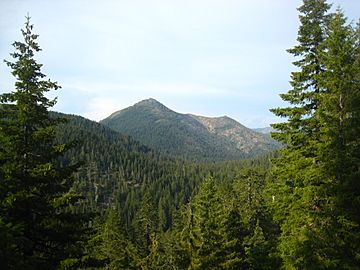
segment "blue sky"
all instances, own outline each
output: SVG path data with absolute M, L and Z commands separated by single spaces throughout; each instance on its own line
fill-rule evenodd
M 298 14 L 296 8 L 303 2 L 299 0 L 109 0 L 64 0 L 60 1 L 38 0 L 0 0 L 0 59 L 11 60 L 12 44 L 15 40 L 21 40 L 21 30 L 25 21 L 25 15 L 29 12 L 42 49 L 37 58 L 43 65 L 43 71 L 50 79 L 58 82 L 62 89 L 50 95 L 58 97 L 58 103 L 54 109 L 66 113 L 78 114 L 94 120 L 101 120 L 113 112 L 129 106 L 143 99 L 155 98 L 177 112 L 213 116 L 227 115 L 251 128 L 267 126 L 280 120 L 268 111 L 272 108 L 285 105 L 278 95 L 288 90 L 290 74 L 294 69 L 291 63 L 294 59 L 285 50 L 297 44 Z M 360 0 L 338 0 L 332 2 L 336 8 L 339 4 L 351 21 L 360 18 Z M 14 81 L 7 66 L 0 62 L 0 93 L 12 91 Z

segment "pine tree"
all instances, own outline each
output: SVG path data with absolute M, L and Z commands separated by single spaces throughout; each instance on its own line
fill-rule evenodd
M 286 146 L 281 152 L 280 156 L 273 160 L 274 166 L 272 170 L 273 189 L 271 194 L 274 212 L 274 217 L 281 226 L 282 233 L 280 239 L 279 251 L 286 267 L 290 268 L 299 265 L 306 269 L 317 262 L 316 255 L 312 252 L 317 244 L 324 241 L 312 236 L 319 236 L 317 229 L 322 227 L 322 221 L 320 217 L 323 212 L 322 204 L 324 204 L 322 192 L 323 188 L 327 183 L 319 174 L 319 166 L 316 154 L 317 143 L 320 125 L 316 112 L 319 105 L 319 97 L 321 90 L 318 84 L 318 76 L 324 71 L 320 61 L 320 51 L 324 49 L 322 45 L 326 37 L 325 30 L 329 18 L 328 11 L 330 7 L 325 0 L 304 0 L 302 5 L 299 9 L 300 26 L 297 39 L 299 44 L 288 51 L 299 59 L 293 63 L 299 70 L 291 74 L 291 82 L 292 89 L 285 94 L 280 95 L 283 100 L 288 102 L 291 106 L 284 108 L 278 108 L 270 110 L 277 116 L 287 118 L 287 122 L 271 125 L 280 132 L 271 135 Z
M 265 173 L 261 171 L 261 169 L 257 167 L 252 168 L 247 168 L 240 171 L 237 177 L 238 178 L 234 183 L 234 189 L 236 193 L 236 198 L 235 196 L 236 203 L 240 209 L 243 220 L 250 230 L 253 229 L 258 219 L 263 219 L 264 215 L 264 201 L 262 193 L 265 182 Z
M 197 243 L 195 243 L 195 247 L 196 247 L 192 261 L 194 269 L 212 269 L 219 268 L 220 263 L 222 262 L 221 249 L 221 244 L 223 240 L 223 237 L 219 229 L 219 222 L 223 214 L 215 183 L 213 178 L 208 177 L 203 182 L 199 191 L 194 200 L 194 217 L 195 225 L 193 230 L 195 230 L 193 234 L 197 236 Z
M 187 217 L 182 235 L 189 258 L 189 269 L 243 269 L 244 263 L 243 259 L 244 253 L 242 247 L 241 239 L 243 232 L 243 225 L 237 218 L 238 214 L 232 206 L 224 203 L 230 195 L 220 192 L 212 177 L 208 177 L 203 182 L 198 193 L 188 207 Z
M 70 189 L 72 184 L 71 175 L 76 167 L 59 167 L 57 158 L 69 148 L 64 144 L 58 144 L 54 143 L 55 128 L 59 121 L 50 118 L 48 109 L 54 105 L 57 100 L 49 100 L 45 95 L 47 91 L 59 89 L 58 84 L 49 80 L 44 80 L 45 76 L 41 71 L 41 65 L 35 61 L 35 55 L 40 49 L 36 41 L 39 36 L 33 33 L 33 26 L 29 23 L 31 18 L 27 17 L 25 28 L 22 32 L 25 42 L 14 42 L 15 52 L 10 55 L 14 58 L 14 62 L 5 61 L 11 69 L 16 80 L 15 85 L 15 91 L 0 95 L 0 237 L 0 262 L 2 269 L 55 269 L 61 264 L 68 267 L 76 262 L 81 253 L 76 245 L 82 238 L 85 229 L 84 216 L 76 214 L 70 211 L 69 206 L 74 204 L 78 201 L 79 197 L 72 194 Z
M 327 186 L 326 193 L 331 199 L 331 207 L 328 211 L 332 222 L 331 240 L 333 249 L 330 260 L 333 265 L 349 269 L 355 269 L 360 262 L 358 255 L 360 251 L 360 231 L 359 206 L 360 191 L 359 184 L 360 154 L 359 133 L 360 129 L 359 122 L 360 102 L 359 98 L 360 94 L 359 67 L 358 57 L 359 49 L 358 37 L 352 26 L 347 24 L 345 16 L 339 9 L 332 17 L 327 29 L 328 38 L 323 44 L 325 49 L 321 56 L 321 62 L 325 70 L 319 77 L 319 84 L 326 94 L 321 97 L 318 113 L 321 121 L 320 144 L 318 150 L 318 154 L 323 177 L 329 179 L 331 185 Z
M 178 240 L 179 244 L 173 247 L 177 253 L 175 257 L 175 264 L 183 269 L 189 269 L 197 263 L 194 260 L 195 254 L 199 240 L 200 242 L 198 231 L 195 224 L 194 215 L 192 206 L 189 202 L 181 210 L 181 216 L 178 221 L 174 225 L 174 229 L 178 229 L 176 236 Z
M 317 76 L 323 72 L 323 68 L 320 62 L 319 55 L 322 43 L 326 39 L 324 30 L 329 19 L 328 10 L 330 9 L 330 5 L 326 3 L 326 0 L 304 0 L 303 5 L 298 9 L 301 14 L 299 17 L 301 23 L 298 34 L 298 45 L 287 51 L 300 59 L 292 63 L 301 70 L 291 73 L 291 84 L 293 88 L 286 93 L 280 95 L 283 100 L 288 102 L 293 106 L 289 107 L 272 109 L 271 111 L 279 117 L 288 117 L 288 122 L 271 125 L 281 132 L 272 134 L 274 138 L 286 144 L 289 149 L 294 150 L 301 149 L 304 156 L 309 157 L 313 156 L 313 149 L 312 141 L 316 139 L 316 135 L 319 125 L 314 114 L 318 106 L 320 90 L 317 80 Z
M 222 243 L 221 248 L 224 252 L 223 253 L 223 262 L 221 263 L 219 268 L 224 269 L 249 269 L 249 265 L 246 261 L 246 256 L 244 248 L 244 241 L 248 233 L 248 231 L 238 210 L 232 205 L 226 212 L 226 218 L 222 220 L 220 225 L 222 234 L 224 239 Z
M 154 247 L 154 243 L 157 239 L 157 233 L 158 235 L 157 227 L 158 221 L 156 208 L 151 195 L 147 191 L 143 196 L 140 206 L 136 214 L 132 223 L 133 233 L 133 242 L 135 243 L 140 259 L 139 265 L 142 269 L 146 269 L 150 262 L 149 263 L 151 253 Z
M 235 201 L 240 213 L 245 227 L 242 239 L 242 244 L 246 254 L 244 257 L 246 265 L 246 269 L 275 269 L 279 266 L 278 259 L 270 255 L 273 252 L 275 240 L 277 236 L 277 227 L 273 223 L 271 216 L 265 206 L 265 199 L 264 188 L 266 184 L 267 177 L 265 171 L 259 167 L 255 167 L 245 168 L 239 171 L 237 178 L 238 178 L 234 183 Z
M 301 24 L 298 37 L 299 45 L 288 51 L 301 59 L 293 63 L 301 70 L 292 73 L 291 90 L 286 94 L 280 95 L 284 100 L 290 103 L 292 107 L 272 109 L 277 116 L 288 118 L 287 122 L 272 125 L 281 132 L 272 134 L 275 138 L 284 143 L 285 147 L 279 158 L 274 160 L 275 165 L 272 171 L 272 199 L 270 205 L 274 211 L 274 218 L 280 223 L 282 232 L 280 239 L 279 252 L 283 260 L 285 269 L 353 269 L 357 262 L 358 245 L 348 242 L 350 234 L 358 240 L 358 225 L 354 220 L 356 207 L 352 206 L 350 211 L 343 199 L 349 196 L 353 199 L 357 198 L 359 193 L 350 191 L 348 184 L 357 185 L 359 162 L 354 160 L 352 149 L 358 148 L 358 139 L 354 135 L 359 126 L 353 124 L 358 121 L 358 105 L 354 104 L 359 88 L 355 79 L 358 73 L 354 67 L 355 48 L 350 28 L 344 26 L 345 20 L 338 15 L 328 14 L 329 5 L 324 0 L 305 0 L 299 9 L 301 13 L 300 20 Z M 353 181 L 346 180 L 346 173 L 351 173 Z M 351 140 L 344 140 L 351 132 L 352 136 Z M 351 147 L 347 147 L 348 142 Z
M 136 264 L 138 260 L 136 250 L 133 244 L 129 241 L 125 227 L 120 217 L 118 209 L 114 209 L 110 208 L 108 211 L 106 220 L 102 227 L 102 229 L 99 236 L 100 240 L 97 247 L 95 247 L 95 251 L 99 259 L 106 262 L 105 269 L 137 269 Z
M 269 263 L 267 259 L 268 255 L 268 244 L 266 240 L 262 229 L 260 224 L 258 219 L 254 228 L 253 233 L 245 242 L 246 262 L 247 260 L 248 265 L 247 269 L 251 269 L 255 270 L 260 269 L 273 269 Z

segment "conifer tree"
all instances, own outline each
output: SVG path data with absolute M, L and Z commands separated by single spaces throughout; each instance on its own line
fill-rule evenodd
M 234 183 L 235 201 L 240 213 L 245 229 L 242 238 L 242 244 L 246 254 L 244 257 L 246 264 L 246 269 L 276 269 L 279 264 L 278 259 L 270 255 L 273 252 L 275 240 L 277 236 L 277 228 L 273 223 L 272 219 L 265 206 L 265 198 L 264 189 L 267 177 L 265 171 L 257 166 L 255 167 L 245 168 L 239 171 L 237 178 L 238 178 Z
M 354 62 L 356 55 L 356 47 L 353 40 L 353 34 L 342 16 L 327 13 L 330 6 L 323 0 L 304 0 L 303 5 L 299 8 L 300 14 L 299 45 L 288 51 L 299 58 L 294 64 L 300 70 L 292 73 L 291 90 L 286 94 L 280 95 L 284 100 L 290 103 L 292 107 L 272 109 L 276 115 L 288 118 L 287 122 L 272 125 L 281 132 L 274 133 L 273 137 L 284 143 L 285 147 L 279 158 L 274 160 L 271 207 L 274 211 L 274 217 L 282 227 L 279 249 L 285 269 L 353 269 L 357 263 L 358 245 L 347 242 L 351 235 L 358 240 L 358 224 L 354 221 L 355 205 L 350 207 L 344 198 L 359 198 L 357 191 L 351 192 L 349 183 L 357 187 L 359 164 L 354 158 L 357 154 L 350 149 L 358 148 L 354 134 L 358 127 L 358 107 L 355 103 L 358 90 L 357 74 Z M 347 173 L 352 174 L 350 178 L 346 177 Z
M 332 251 L 329 262 L 335 266 L 351 269 L 356 267 L 360 262 L 358 255 L 360 251 L 360 231 L 359 206 L 360 190 L 359 186 L 360 172 L 360 142 L 358 134 L 360 130 L 359 121 L 360 103 L 359 58 L 359 43 L 357 33 L 347 22 L 342 11 L 338 10 L 332 17 L 327 28 L 328 39 L 322 44 L 325 49 L 321 55 L 321 62 L 325 70 L 319 77 L 319 84 L 327 95 L 321 95 L 319 110 L 319 118 L 322 124 L 320 130 L 320 144 L 318 148 L 318 153 L 322 176 L 327 179 L 330 184 L 326 186 L 326 194 L 330 202 L 328 211 L 331 218 L 332 229 L 331 233 Z
M 259 220 L 257 220 L 256 224 L 253 231 L 253 234 L 244 241 L 245 246 L 246 258 L 248 265 L 247 269 L 273 269 L 271 264 L 269 264 L 269 260 L 267 260 L 268 254 L 268 245 L 266 240 L 262 229 L 260 225 Z
M 137 253 L 135 247 L 129 240 L 126 233 L 125 227 L 120 217 L 118 209 L 113 209 L 108 209 L 107 217 L 105 223 L 102 227 L 102 230 L 100 234 L 100 241 L 99 246 L 95 247 L 95 251 L 97 255 L 101 261 L 105 261 L 106 269 L 137 269 L 136 263 L 138 262 Z
M 220 199 L 217 193 L 217 189 L 213 178 L 209 177 L 204 180 L 199 191 L 194 200 L 194 217 L 195 225 L 193 229 L 195 236 L 197 233 L 197 243 L 195 243 L 195 247 L 196 247 L 192 261 L 194 269 L 211 269 L 218 268 L 223 259 L 222 256 L 221 244 L 223 240 L 223 237 L 219 228 L 219 222 L 223 216 L 223 212 L 220 203 Z
M 236 198 L 235 196 L 236 203 L 240 209 L 243 221 L 251 231 L 254 228 L 256 223 L 259 218 L 264 220 L 264 209 L 263 207 L 264 203 L 263 194 L 262 194 L 265 181 L 265 173 L 261 171 L 260 167 L 250 168 L 242 169 L 239 173 L 237 177 L 238 178 L 234 183 L 234 189 L 236 193 Z
M 192 207 L 190 203 L 189 203 L 184 206 L 181 212 L 181 220 L 174 224 L 177 230 L 176 238 L 178 239 L 179 245 L 177 245 L 173 248 L 177 251 L 177 256 L 175 257 L 177 265 L 182 267 L 183 269 L 190 268 L 195 264 L 194 259 L 197 246 L 200 241 L 198 231 L 196 228 L 193 211 Z
M 208 177 L 203 182 L 198 193 L 191 204 L 188 209 L 187 221 L 183 232 L 186 237 L 188 242 L 186 246 L 189 253 L 189 269 L 244 269 L 244 253 L 242 249 L 241 237 L 243 236 L 243 225 L 240 220 L 235 219 L 240 217 L 233 207 L 224 203 L 230 196 L 224 193 L 220 193 L 216 184 L 212 177 Z
M 72 184 L 71 175 L 76 167 L 58 167 L 57 158 L 68 149 L 65 144 L 55 144 L 54 139 L 54 132 L 58 121 L 50 118 L 48 109 L 54 105 L 57 100 L 49 100 L 45 95 L 47 91 L 59 89 L 57 83 L 44 79 L 45 75 L 41 71 L 41 64 L 36 63 L 35 54 L 41 50 L 36 40 L 39 36 L 33 33 L 33 26 L 29 23 L 31 18 L 27 17 L 24 30 L 22 30 L 24 42 L 14 42 L 15 52 L 10 55 L 14 58 L 14 62 L 6 61 L 16 79 L 14 91 L 0 95 L 0 239 L 0 264 L 2 269 L 55 269 L 61 265 L 68 267 L 78 262 L 81 251 L 76 245 L 82 238 L 82 234 L 85 229 L 84 216 L 71 212 L 68 207 L 78 201 L 79 197 L 71 193 L 70 189 Z
M 298 9 L 300 13 L 299 19 L 301 24 L 299 29 L 297 41 L 300 43 L 293 48 L 287 51 L 299 59 L 292 63 L 300 70 L 291 73 L 291 85 L 293 88 L 286 93 L 280 95 L 283 100 L 291 104 L 291 107 L 271 109 L 271 111 L 276 115 L 280 117 L 288 117 L 288 122 L 271 125 L 281 132 L 272 134 L 274 138 L 286 144 L 292 150 L 302 149 L 302 155 L 309 157 L 313 157 L 313 148 L 312 141 L 315 140 L 319 124 L 314 114 L 318 106 L 320 90 L 317 76 L 323 72 L 323 68 L 320 62 L 319 55 L 325 36 L 325 28 L 329 18 L 328 12 L 330 5 L 326 3 L 326 0 L 304 0 L 303 5 Z
M 246 261 L 246 256 L 244 248 L 244 241 L 248 233 L 248 231 L 238 210 L 232 205 L 226 212 L 226 218 L 221 221 L 220 225 L 222 234 L 224 239 L 222 243 L 221 248 L 223 251 L 223 261 L 218 268 L 225 269 L 249 269 L 249 265 Z M 223 205 L 226 206 L 226 204 Z
M 318 84 L 318 76 L 324 71 L 320 61 L 320 55 L 321 47 L 326 37 L 325 30 L 329 17 L 328 12 L 330 7 L 325 0 L 304 0 L 299 9 L 300 26 L 297 39 L 299 44 L 288 51 L 298 59 L 293 63 L 299 70 L 291 74 L 291 82 L 292 89 L 285 94 L 280 95 L 283 100 L 289 103 L 290 107 L 271 109 L 276 116 L 288 118 L 286 122 L 272 125 L 278 132 L 271 135 L 286 146 L 281 152 L 280 157 L 274 160 L 274 166 L 272 172 L 273 188 L 271 196 L 272 205 L 274 210 L 274 217 L 281 225 L 282 232 L 280 240 L 279 251 L 286 267 L 293 267 L 301 264 L 305 268 L 314 263 L 314 258 L 310 246 L 323 242 L 309 236 L 309 231 L 313 231 L 316 236 L 315 228 L 322 228 L 321 221 L 316 218 L 320 216 L 316 209 L 324 209 L 317 206 L 325 201 L 320 201 L 322 189 L 326 184 L 319 175 L 319 167 L 316 152 L 320 124 L 316 112 L 319 102 L 320 88 Z
M 148 191 L 143 196 L 140 206 L 136 214 L 132 223 L 133 233 L 133 240 L 136 246 L 140 259 L 139 266 L 144 267 L 149 264 L 149 256 L 154 248 L 153 244 L 157 239 L 157 233 L 158 235 L 157 227 L 158 221 L 156 208 L 152 197 Z

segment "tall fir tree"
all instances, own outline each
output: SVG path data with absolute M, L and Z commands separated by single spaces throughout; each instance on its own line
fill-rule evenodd
M 280 95 L 283 100 L 291 104 L 291 107 L 271 109 L 271 111 L 278 116 L 283 117 L 287 117 L 288 121 L 284 123 L 274 124 L 272 126 L 281 132 L 272 134 L 274 138 L 284 143 L 293 150 L 301 149 L 301 154 L 306 157 L 313 157 L 313 146 L 312 141 L 316 140 L 317 133 L 319 126 L 315 114 L 319 101 L 320 88 L 316 77 L 323 72 L 323 68 L 320 62 L 319 55 L 323 43 L 326 37 L 325 30 L 329 17 L 328 12 L 330 5 L 326 3 L 326 0 L 304 0 L 303 5 L 299 7 L 300 17 L 300 24 L 297 41 L 300 43 L 287 51 L 299 59 L 292 63 L 300 70 L 291 73 L 291 85 L 293 88 L 286 93 Z
M 265 195 L 264 189 L 267 178 L 265 171 L 260 166 L 245 168 L 239 171 L 237 179 L 234 183 L 235 200 L 237 208 L 238 208 L 245 228 L 242 239 L 242 244 L 246 254 L 244 257 L 246 264 L 246 269 L 276 269 L 279 265 L 279 261 L 277 257 L 271 256 L 274 251 L 275 242 L 277 237 L 278 229 L 273 223 L 271 216 L 265 206 Z
M 342 172 L 351 170 L 348 165 L 358 174 L 358 160 L 351 164 L 344 156 L 351 156 L 350 149 L 347 153 L 344 139 L 349 131 L 354 135 L 354 122 L 357 109 L 345 105 L 345 103 L 353 104 L 358 87 L 358 83 L 348 77 L 356 78 L 354 62 L 356 47 L 352 39 L 353 33 L 342 18 L 328 13 L 329 5 L 324 0 L 304 0 L 303 5 L 299 8 L 300 14 L 299 45 L 288 51 L 301 59 L 293 63 L 300 70 L 292 73 L 291 90 L 286 94 L 280 95 L 284 100 L 290 103 L 292 107 L 272 109 L 277 116 L 288 118 L 287 122 L 272 125 L 281 132 L 274 133 L 273 137 L 284 143 L 285 147 L 282 151 L 280 157 L 274 160 L 271 207 L 274 211 L 274 216 L 281 226 L 281 233 L 279 249 L 285 269 L 353 269 L 357 262 L 358 246 L 344 240 L 351 235 L 357 239 L 357 224 L 348 218 L 351 211 L 346 211 L 340 214 L 346 208 L 340 198 L 346 198 L 351 192 L 340 187 L 349 186 L 343 175 L 339 177 Z M 356 139 L 352 138 L 356 149 Z M 357 180 L 351 183 L 357 185 Z M 342 242 L 340 237 L 346 237 Z M 353 199 L 359 196 L 354 194 Z
M 154 246 L 155 241 L 157 241 L 158 233 L 157 227 L 158 221 L 157 213 L 155 205 L 153 201 L 153 198 L 147 190 L 144 195 L 140 204 L 140 207 L 137 211 L 132 223 L 133 235 L 133 241 L 137 249 L 139 255 L 139 259 L 138 266 L 142 269 L 146 269 L 151 262 L 151 257 Z
M 59 167 L 56 159 L 69 148 L 64 144 L 58 144 L 54 143 L 55 128 L 59 120 L 50 119 L 48 109 L 54 105 L 57 100 L 49 100 L 45 95 L 47 91 L 59 89 L 57 83 L 43 79 L 47 77 L 41 72 L 41 64 L 36 63 L 35 54 L 41 50 L 37 43 L 38 35 L 33 33 L 33 27 L 30 23 L 30 18 L 26 17 L 25 27 L 22 31 L 24 42 L 14 42 L 15 52 L 11 55 L 15 62 L 5 61 L 12 70 L 12 74 L 16 78 L 15 91 L 0 95 L 0 237 L 0 263 L 2 269 L 54 269 L 62 266 L 70 267 L 78 262 L 77 258 L 81 255 L 81 250 L 76 245 L 82 239 L 85 228 L 85 216 L 73 213 L 68 207 L 78 201 L 79 197 L 71 193 L 70 189 L 72 185 L 71 175 L 75 168 L 71 166 Z
M 98 241 L 94 251 L 98 259 L 105 264 L 105 269 L 139 269 L 136 265 L 138 261 L 137 254 L 135 247 L 128 238 L 124 223 L 122 221 L 118 209 L 109 208 L 108 211 L 105 223 L 101 227 Z
M 239 213 L 233 208 L 231 203 L 227 204 L 224 202 L 229 202 L 229 194 L 221 193 L 212 177 L 207 177 L 203 182 L 198 193 L 188 207 L 182 240 L 188 253 L 189 261 L 188 269 L 245 269 L 244 254 L 241 241 L 243 236 L 244 227 L 239 218 Z
M 321 96 L 318 114 L 321 122 L 320 143 L 317 152 L 321 166 L 322 177 L 328 179 L 331 184 L 327 186 L 326 193 L 328 198 L 331 197 L 331 207 L 328 211 L 331 218 L 332 227 L 331 236 L 332 247 L 334 251 L 329 262 L 337 268 L 355 269 L 360 263 L 359 256 L 360 252 L 360 225 L 359 212 L 360 206 L 359 202 L 360 194 L 360 141 L 358 135 L 360 131 L 359 119 L 360 105 L 359 57 L 359 43 L 357 33 L 352 26 L 348 24 L 342 11 L 338 10 L 332 17 L 327 28 L 327 38 L 323 45 L 324 49 L 321 55 L 321 63 L 326 71 L 319 76 L 319 84 L 326 94 Z

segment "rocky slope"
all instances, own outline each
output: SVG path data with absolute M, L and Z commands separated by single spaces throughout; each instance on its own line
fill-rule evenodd
M 150 147 L 173 155 L 180 156 L 191 159 L 219 161 L 226 160 L 233 160 L 251 157 L 270 151 L 278 147 L 278 144 L 268 136 L 256 132 L 247 128 L 236 121 L 226 116 L 222 117 L 212 118 L 187 114 L 181 114 L 173 111 L 157 101 L 153 99 L 146 99 L 132 106 L 114 113 L 107 118 L 101 121 L 101 123 L 117 131 L 130 136 L 144 144 Z

